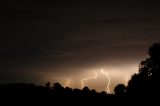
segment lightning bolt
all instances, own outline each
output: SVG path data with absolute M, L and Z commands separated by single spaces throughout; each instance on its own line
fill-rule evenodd
M 85 78 L 81 80 L 81 85 L 82 89 L 83 89 L 85 85 L 84 86 L 84 82 L 88 80 L 95 79 L 97 78 L 97 74 L 98 73 L 94 72 L 94 76 L 87 78 Z
M 101 71 L 106 77 L 108 79 L 108 83 L 105 89 L 105 92 L 106 90 L 108 94 L 110 92 L 110 88 L 108 87 L 110 87 L 110 83 L 111 79 L 107 72 L 104 72 L 104 69 L 102 67 Z
M 64 87 L 68 87 L 70 83 L 71 79 L 68 79 L 65 84 Z

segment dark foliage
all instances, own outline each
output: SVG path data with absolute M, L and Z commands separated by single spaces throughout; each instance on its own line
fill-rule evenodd
M 126 88 L 124 84 L 120 84 L 116 86 L 114 90 L 115 94 L 115 95 L 120 96 L 125 96 L 126 92 Z
M 84 89 L 74 89 L 67 87 L 64 88 L 61 84 L 57 83 L 56 83 L 51 87 L 49 82 L 42 86 L 37 86 L 33 84 L 18 83 L 10 84 L 1 84 L 0 87 L 0 98 L 8 98 L 6 99 L 14 98 L 23 99 L 21 98 L 36 99 L 44 99 L 48 98 L 48 99 L 65 97 L 107 97 L 105 98 L 114 96 L 110 94 L 108 94 L 105 92 L 104 91 L 100 93 L 96 92 L 97 91 L 93 89 L 91 90 L 87 87 L 82 88 Z
M 157 97 L 160 93 L 159 89 L 160 89 L 159 85 L 160 83 L 160 41 L 159 43 L 153 44 L 149 49 L 148 53 L 150 57 L 140 63 L 139 68 L 139 72 L 138 74 L 134 74 L 128 84 L 127 89 L 127 95 L 142 96 L 156 96 L 157 94 Z

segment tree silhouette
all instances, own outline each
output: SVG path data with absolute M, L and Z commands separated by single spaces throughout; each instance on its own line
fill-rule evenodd
M 63 95 L 68 96 L 72 96 L 72 89 L 68 87 L 67 86 L 64 90 L 65 94 Z
M 149 49 L 148 53 L 150 57 L 140 63 L 139 68 L 139 72 L 138 74 L 134 74 L 128 84 L 127 90 L 127 94 L 130 95 L 139 95 L 143 96 L 159 94 L 160 90 L 159 92 L 160 86 L 159 88 L 160 78 L 160 42 L 158 43 L 156 43 L 152 45 Z
M 54 97 L 55 96 L 64 96 L 64 88 L 60 85 L 62 84 L 56 83 L 55 82 L 52 88 Z
M 115 88 L 114 90 L 115 94 L 115 95 L 120 96 L 124 96 L 126 93 L 126 88 L 124 84 L 118 84 Z
M 50 88 L 51 86 L 50 82 L 47 82 L 45 85 L 45 87 Z
M 84 87 L 82 90 L 83 96 L 90 96 L 91 91 L 90 90 L 88 87 Z

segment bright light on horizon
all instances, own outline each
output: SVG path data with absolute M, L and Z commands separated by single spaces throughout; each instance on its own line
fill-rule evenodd
M 45 81 L 52 81 L 51 83 L 59 82 L 62 86 L 66 87 L 83 89 L 86 86 L 90 88 L 90 89 L 94 89 L 98 92 L 105 91 L 108 93 L 113 93 L 115 86 L 121 83 L 122 83 L 127 86 L 128 82 L 128 81 L 134 73 L 138 72 L 138 65 L 136 68 L 136 65 L 128 65 L 128 67 L 112 67 L 94 68 L 92 70 L 92 68 L 84 70 L 85 71 L 79 71 L 78 69 L 77 73 L 70 73 L 70 75 L 66 74 L 68 73 L 62 74 L 64 73 L 58 73 L 54 74 L 52 73 L 48 73 L 48 75 L 45 79 Z
M 85 86 L 84 82 L 90 80 L 98 78 L 97 77 L 97 72 L 94 72 L 94 76 L 88 77 L 89 78 L 84 78 L 81 80 L 81 84 L 82 90 Z

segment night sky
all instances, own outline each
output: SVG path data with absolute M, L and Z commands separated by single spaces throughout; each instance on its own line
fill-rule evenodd
M 85 85 L 100 91 L 104 90 L 108 82 L 108 78 L 101 72 L 102 67 L 111 79 L 110 91 L 112 92 L 116 84 L 121 83 L 126 83 L 126 80 L 134 73 L 138 72 L 138 64 L 147 57 L 147 50 L 152 44 L 160 40 L 160 6 L 157 0 L 28 0 L 24 1 L 20 0 L 5 0 L 0 2 L 0 83 L 8 83 L 21 82 L 43 84 L 49 81 L 52 83 L 59 82 L 64 86 L 68 86 L 74 88 L 81 88 L 81 81 L 85 78 L 92 78 L 91 79 L 84 82 Z M 97 74 L 97 78 L 93 78 L 96 72 Z

